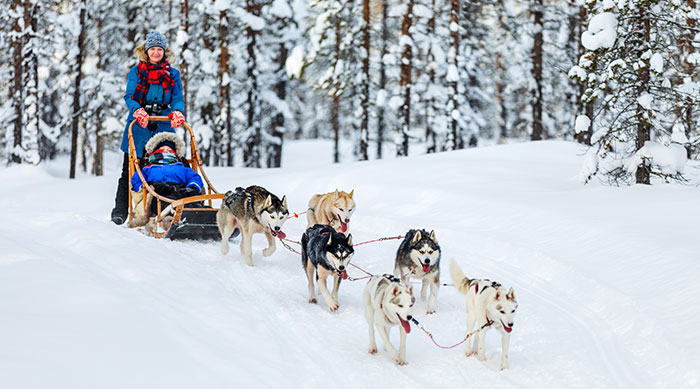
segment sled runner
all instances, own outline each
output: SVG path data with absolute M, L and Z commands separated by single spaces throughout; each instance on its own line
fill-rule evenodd
M 217 192 L 204 171 L 193 131 L 187 123 L 182 124 L 189 136 L 190 144 L 190 157 L 185 156 L 182 161 L 202 177 L 204 185 L 200 195 L 177 199 L 168 198 L 157 193 L 151 185 L 147 183 L 142 172 L 141 161 L 137 154 L 133 139 L 132 128 L 138 120 L 133 120 L 128 129 L 129 143 L 129 177 L 132 177 L 135 172 L 140 176 L 143 188 L 154 198 L 150 201 L 156 201 L 158 213 L 150 223 L 156 223 L 153 227 L 140 230 L 150 236 L 158 238 L 202 240 L 217 240 L 221 238 L 216 219 L 217 208 L 212 205 L 216 199 L 220 205 L 226 195 Z M 129 221 L 134 218 L 134 206 L 132 202 L 133 191 L 129 189 Z M 167 116 L 151 116 L 149 121 L 170 121 Z M 144 206 L 144 211 L 148 213 L 148 201 L 143 201 L 136 206 Z M 172 221 L 164 223 L 164 219 L 172 215 Z M 239 235 L 237 229 L 231 237 Z M 162 203 L 169 204 L 164 207 Z

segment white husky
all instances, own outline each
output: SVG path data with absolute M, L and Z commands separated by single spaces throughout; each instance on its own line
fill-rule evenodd
M 494 323 L 478 333 L 473 345 L 477 350 L 478 359 L 482 361 L 486 360 L 484 349 L 485 331 L 490 328 L 497 328 L 501 334 L 502 351 L 501 360 L 501 371 L 507 367 L 507 358 L 510 336 L 513 325 L 513 319 L 518 306 L 512 287 L 507 291 L 498 283 L 484 279 L 468 279 L 453 259 L 450 266 L 450 270 L 453 282 L 460 292 L 467 295 L 467 334 L 472 330 L 476 321 L 480 329 L 489 322 Z M 473 354 L 470 338 L 466 342 L 466 355 L 469 356 Z
M 369 353 L 373 354 L 377 352 L 374 329 L 376 327 L 384 343 L 384 349 L 389 351 L 395 362 L 400 365 L 406 365 L 406 334 L 410 332 L 410 325 L 408 321 L 412 318 L 410 312 L 415 302 L 412 286 L 401 283 L 391 275 L 372 277 L 364 289 L 363 298 L 365 309 L 365 316 L 369 326 Z M 398 353 L 390 342 L 388 332 L 389 328 L 400 323 L 400 345 Z

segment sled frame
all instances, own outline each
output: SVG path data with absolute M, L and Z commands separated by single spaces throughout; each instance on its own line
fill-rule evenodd
M 134 173 L 138 174 L 143 184 L 143 190 L 154 197 L 151 201 L 157 201 L 157 214 L 155 218 L 155 231 L 139 230 L 145 234 L 157 238 L 165 237 L 171 228 L 180 222 L 187 204 L 203 201 L 216 212 L 218 208 L 213 208 L 213 200 L 223 200 L 225 195 L 217 191 L 212 184 L 205 172 L 198 149 L 194 133 L 190 125 L 185 122 L 181 125 L 189 136 L 189 158 L 185 157 L 191 168 L 204 179 L 204 187 L 200 195 L 179 199 L 171 199 L 156 193 L 152 186 L 147 183 L 143 175 L 133 138 L 132 127 L 138 122 L 134 119 L 128 127 L 129 149 L 129 220 L 133 220 L 133 211 L 131 183 L 131 178 Z M 167 229 L 163 225 L 163 219 L 171 213 L 170 211 L 174 212 L 173 219 Z M 168 116 L 151 116 L 148 121 L 169 121 Z M 148 214 L 147 193 L 144 193 L 143 204 L 145 214 Z M 169 203 L 166 209 L 170 212 L 163 212 L 161 201 Z

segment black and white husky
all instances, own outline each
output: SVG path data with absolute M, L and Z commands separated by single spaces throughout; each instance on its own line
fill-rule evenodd
M 427 313 L 430 314 L 435 312 L 437 294 L 438 294 L 440 279 L 440 272 L 439 265 L 441 254 L 441 250 L 433 230 L 429 234 L 425 229 L 419 230 L 412 229 L 408 231 L 398 249 L 395 262 L 394 275 L 400 278 L 402 282 L 408 283 L 411 278 L 422 280 L 421 297 L 425 301 L 428 284 L 430 287 L 430 294 Z
M 336 232 L 332 226 L 316 224 L 306 230 L 301 239 L 301 250 L 302 264 L 308 279 L 309 297 L 309 303 L 316 303 L 314 283 L 314 272 L 321 293 L 330 310 L 334 311 L 338 309 L 338 292 L 341 279 L 347 279 L 347 267 L 354 253 L 351 233 L 347 237 L 343 234 Z M 327 290 L 326 279 L 330 274 L 334 279 L 334 285 L 332 294 Z
M 375 339 L 375 326 L 384 342 L 384 349 L 388 351 L 395 362 L 400 365 L 406 365 L 406 334 L 410 332 L 411 309 L 415 302 L 412 286 L 402 283 L 396 278 L 390 275 L 373 276 L 367 284 L 363 293 L 363 301 L 365 309 L 365 315 L 369 328 L 369 353 L 374 355 L 377 351 Z M 400 325 L 400 345 L 398 351 L 394 348 L 389 339 L 388 330 L 394 325 Z
M 501 371 L 507 367 L 507 358 L 510 336 L 513 326 L 513 321 L 518 305 L 514 292 L 512 288 L 507 291 L 498 283 L 485 279 L 471 279 L 467 278 L 454 260 L 450 263 L 450 270 L 453 282 L 460 292 L 467 295 L 467 328 L 465 332 L 469 333 L 474 327 L 474 323 L 478 323 L 478 329 L 490 322 L 494 323 L 478 333 L 473 345 L 477 350 L 478 359 L 482 361 L 486 360 L 484 349 L 486 329 L 495 328 L 501 333 L 502 352 L 501 359 Z M 473 354 L 470 337 L 466 342 L 466 355 L 469 356 Z

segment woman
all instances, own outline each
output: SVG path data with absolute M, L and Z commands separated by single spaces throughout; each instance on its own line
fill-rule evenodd
M 154 135 L 160 132 L 172 132 L 184 123 L 184 100 L 181 80 L 179 71 L 171 67 L 169 62 L 175 57 L 168 47 L 165 37 L 157 31 L 152 31 L 146 35 L 146 41 L 134 49 L 134 53 L 139 61 L 137 65 L 133 66 L 130 70 L 124 99 L 129 110 L 128 116 L 121 144 L 121 150 L 125 153 L 123 163 L 121 175 L 119 179 L 114 208 L 111 214 L 111 218 L 114 223 L 119 225 L 125 222 L 128 215 L 128 178 L 129 151 L 128 126 L 135 119 L 139 122 L 132 127 L 133 139 L 138 157 L 142 157 L 145 144 Z M 170 117 L 170 123 L 164 121 L 149 123 L 150 116 L 166 116 Z

